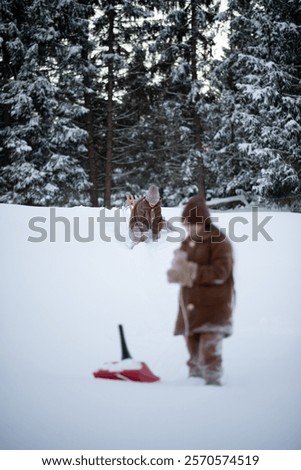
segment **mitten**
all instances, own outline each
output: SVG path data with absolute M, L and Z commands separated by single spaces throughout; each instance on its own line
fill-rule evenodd
M 174 257 L 173 259 L 171 268 L 167 271 L 168 282 L 173 283 L 180 283 L 180 272 L 182 268 L 183 260 L 184 262 L 187 257 L 187 253 L 182 250 L 177 249 L 174 253 Z
M 173 283 L 179 283 L 184 286 L 192 287 L 195 278 L 197 274 L 197 263 L 187 261 L 187 253 L 182 250 L 176 250 L 175 253 L 171 269 L 167 271 L 168 282 Z
M 172 268 L 167 271 L 167 278 L 169 283 L 178 283 L 180 282 L 180 278 L 179 273 L 178 271 Z
M 182 272 L 181 270 L 180 275 L 180 281 L 181 285 L 189 287 L 192 287 L 197 274 L 197 265 L 195 262 L 185 261 L 183 264 Z

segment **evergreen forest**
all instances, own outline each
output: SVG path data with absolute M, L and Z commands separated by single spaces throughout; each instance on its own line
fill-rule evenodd
M 151 183 L 159 185 L 163 206 L 176 206 L 198 192 L 208 200 L 243 195 L 249 203 L 301 212 L 301 0 L 229 0 L 225 2 L 214 0 L 1 0 L 0 7 L 0 203 L 42 206 L 72 206 L 79 205 L 109 208 L 123 204 L 126 193 L 141 195 Z

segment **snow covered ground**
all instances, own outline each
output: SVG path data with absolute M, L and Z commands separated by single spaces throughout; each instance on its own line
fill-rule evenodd
M 172 335 L 176 315 L 178 286 L 166 283 L 166 271 L 170 265 L 173 252 L 178 246 L 178 234 L 163 234 L 158 243 L 137 245 L 132 251 L 115 237 L 126 233 L 125 222 L 120 225 L 121 233 L 116 235 L 116 222 L 107 221 L 102 226 L 105 231 L 100 238 L 99 210 L 83 207 L 59 209 L 0 205 L 1 308 L 0 341 L 0 416 L 0 449 L 7 449 L 263 449 L 301 449 L 301 299 L 300 280 L 301 243 L 301 214 L 278 212 L 259 212 L 256 217 L 261 221 L 268 216 L 273 216 L 264 227 L 272 242 L 260 233 L 256 236 L 255 218 L 251 211 L 214 213 L 219 225 L 238 240 L 247 235 L 246 241 L 234 242 L 237 299 L 235 312 L 234 335 L 224 341 L 224 387 L 205 386 L 200 379 L 187 379 L 187 354 L 183 338 Z M 92 374 L 106 362 L 120 359 L 118 324 L 123 324 L 129 350 L 135 360 L 144 361 L 162 381 L 154 383 L 135 383 L 95 379 Z M 78 238 L 88 236 L 88 223 L 96 229 L 92 241 L 80 242 Z M 163 209 L 166 218 L 179 215 L 181 208 Z M 54 223 L 53 216 L 66 218 Z M 106 216 L 115 217 L 113 211 L 106 211 Z

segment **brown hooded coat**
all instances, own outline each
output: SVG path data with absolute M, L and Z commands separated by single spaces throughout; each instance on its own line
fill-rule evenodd
M 142 232 L 145 231 L 151 230 L 154 238 L 157 238 L 161 229 L 163 228 L 164 222 L 161 211 L 161 205 L 159 200 L 155 206 L 151 207 L 149 203 L 145 197 L 141 198 L 143 199 L 138 200 L 133 209 L 130 220 L 129 225 L 131 231 L 135 227 L 139 227 Z
M 190 226 L 190 235 L 182 242 L 181 249 L 186 253 L 188 262 L 196 263 L 192 286 L 181 286 L 180 295 L 179 310 L 175 328 L 175 335 L 183 334 L 187 337 L 199 333 L 213 333 L 228 336 L 232 333 L 232 312 L 234 285 L 233 276 L 233 257 L 231 244 L 227 237 L 212 224 L 209 211 L 205 201 L 201 196 L 194 196 L 189 200 L 182 213 L 183 223 Z
M 197 263 L 197 273 L 192 287 L 188 287 L 182 286 L 180 290 L 180 299 L 179 310 L 175 328 L 175 335 L 183 335 L 187 336 L 197 333 L 220 333 L 224 336 L 229 336 L 232 331 L 233 276 L 232 274 L 233 264 L 232 250 L 230 242 L 218 229 L 212 226 L 212 229 L 203 233 L 201 241 L 191 235 L 184 240 L 180 248 L 187 253 L 187 260 Z

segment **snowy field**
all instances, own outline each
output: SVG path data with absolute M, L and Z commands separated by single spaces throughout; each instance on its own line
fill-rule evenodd
M 164 233 L 158 243 L 141 244 L 130 250 L 125 242 L 115 240 L 126 233 L 126 224 L 122 221 L 119 235 L 112 220 L 103 224 L 104 233 L 100 236 L 99 209 L 85 208 L 53 209 L 51 214 L 65 219 L 55 222 L 50 220 L 50 208 L 0 205 L 1 302 L 0 347 L 1 364 L 0 407 L 0 449 L 146 449 L 301 449 L 301 267 L 301 214 L 281 212 L 258 212 L 259 222 L 268 216 L 273 216 L 264 227 L 272 242 L 260 233 L 256 236 L 254 212 L 214 212 L 219 224 L 239 240 L 246 234 L 247 240 L 234 242 L 237 299 L 234 320 L 234 335 L 223 342 L 224 374 L 222 387 L 205 386 L 201 379 L 187 379 L 187 354 L 183 338 L 172 336 L 177 309 L 178 286 L 166 283 L 166 271 L 170 265 L 173 252 L 178 246 L 179 233 Z M 135 360 L 144 361 L 162 381 L 150 384 L 95 379 L 92 374 L 106 362 L 120 359 L 118 324 L 123 324 L 129 350 Z M 88 223 L 96 229 L 92 240 L 80 243 L 76 225 L 82 238 L 88 235 Z M 181 208 L 165 209 L 162 213 L 167 218 L 180 215 Z M 106 211 L 106 216 L 115 217 L 113 211 Z M 70 223 L 70 233 L 64 231 Z

